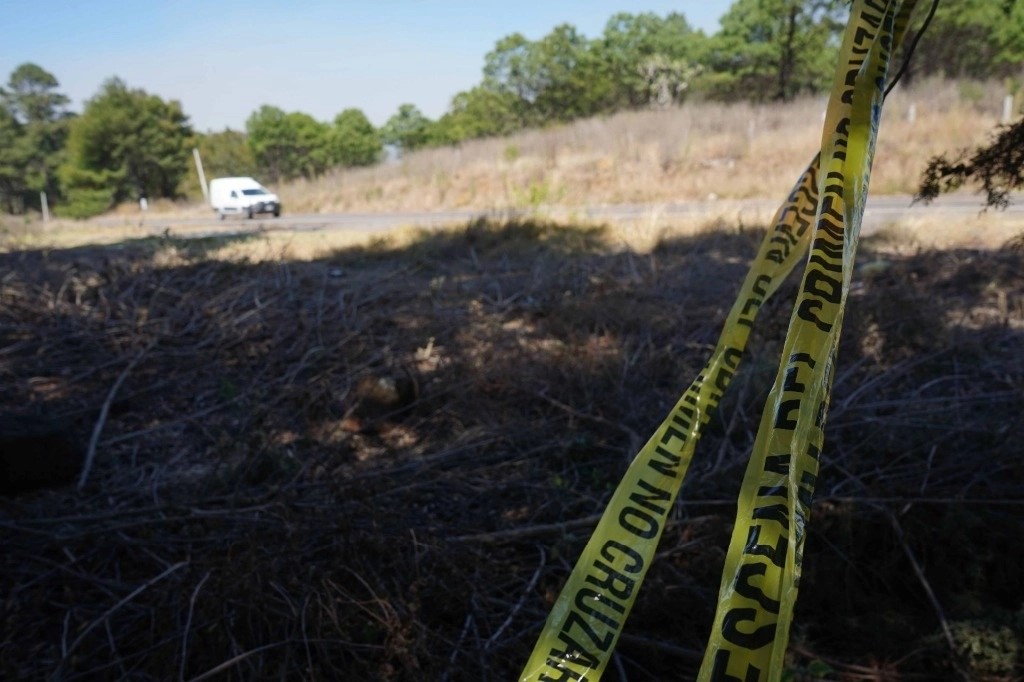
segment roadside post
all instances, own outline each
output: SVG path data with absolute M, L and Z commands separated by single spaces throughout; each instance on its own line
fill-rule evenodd
M 209 204 L 209 192 L 199 151 L 198 147 L 194 147 L 192 151 L 197 170 L 198 175 L 201 188 L 205 201 Z

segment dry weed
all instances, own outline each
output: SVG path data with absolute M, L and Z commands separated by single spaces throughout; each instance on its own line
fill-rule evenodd
M 369 168 L 335 172 L 313 181 L 297 181 L 279 189 L 288 210 L 307 212 L 431 210 L 448 208 L 501 209 L 554 205 L 577 206 L 601 204 L 782 196 L 820 144 L 824 97 L 772 105 L 693 103 L 672 110 L 628 112 L 517 134 L 507 138 L 471 141 L 456 147 L 415 152 L 399 162 Z M 1002 87 L 964 88 L 954 82 L 923 81 L 910 88 L 896 88 L 887 105 L 872 184 L 875 193 L 912 193 L 930 156 L 982 143 L 999 119 Z M 915 112 L 913 123 L 907 119 L 912 104 Z
M 519 220 L 499 225 L 480 221 L 457 230 L 409 233 L 400 239 L 346 248 L 307 261 L 210 258 L 243 241 L 145 239 L 104 246 L 0 253 L 0 379 L 3 410 L 44 412 L 68 420 L 84 438 L 111 387 L 137 357 L 110 408 L 93 471 L 81 493 L 59 489 L 4 501 L 0 513 L 1 675 L 7 679 L 236 679 L 497 680 L 517 675 L 552 601 L 629 459 L 702 365 L 761 233 L 748 225 L 642 238 L 647 248 L 634 251 L 609 229 Z M 1024 347 L 1024 266 L 1019 248 L 895 251 L 883 240 L 866 239 L 847 318 L 798 607 L 792 665 L 823 659 L 839 676 L 944 677 L 959 660 L 939 638 L 940 621 L 907 557 L 915 556 L 955 633 L 1014 632 L 1024 592 L 1021 538 Z M 795 283 L 791 281 L 765 309 L 742 371 L 707 432 L 616 656 L 631 681 L 693 675 L 709 626 L 739 480 L 774 372 Z M 397 382 L 413 377 L 412 400 L 390 412 L 363 411 L 359 385 Z

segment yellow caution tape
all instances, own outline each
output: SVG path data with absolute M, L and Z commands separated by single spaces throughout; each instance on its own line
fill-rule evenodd
M 594 532 L 551 611 L 538 642 L 521 675 L 521 681 L 597 680 L 605 669 L 653 556 L 668 516 L 689 465 L 697 441 L 736 372 L 757 313 L 807 251 L 817 204 L 818 166 L 817 156 L 803 173 L 784 205 L 778 210 L 740 290 L 711 359 L 632 462 L 613 495 Z
M 845 233 L 842 226 L 859 225 L 881 99 L 861 97 L 884 84 L 888 53 L 884 54 L 877 36 L 900 43 L 915 1 L 901 3 L 857 0 L 844 41 L 845 68 L 837 78 L 825 130 L 843 132 L 828 138 L 829 177 L 819 178 L 819 156 L 811 162 L 774 218 L 745 279 L 710 360 L 628 468 L 553 607 L 533 651 L 519 679 L 523 682 L 598 681 L 607 665 L 651 561 L 700 436 L 736 372 L 757 313 L 807 251 L 813 234 L 818 234 L 804 283 L 797 313 L 818 321 L 838 307 L 840 319 L 853 256 L 842 245 L 844 234 L 856 241 L 856 227 Z M 712 662 L 701 678 L 732 679 L 726 671 L 743 667 L 745 662 L 722 642 L 733 644 L 721 635 L 724 624 L 731 631 L 735 622 L 718 615 L 708 652 Z M 743 580 L 723 579 L 722 606 L 735 594 L 775 617 L 783 606 L 752 589 L 764 562 L 744 570 Z M 761 528 L 761 521 L 782 518 L 788 529 L 806 521 L 806 508 L 798 518 L 793 506 L 763 506 L 764 518 L 753 516 L 752 502 L 762 490 L 745 480 L 743 490 L 752 527 Z M 788 354 L 791 359 L 781 376 L 783 388 L 792 393 L 803 377 L 790 370 L 801 362 L 818 366 L 820 372 L 832 366 L 835 347 L 821 344 L 805 359 Z M 856 167 L 862 172 L 843 186 L 841 197 L 851 197 L 850 207 L 832 197 L 824 219 L 818 213 L 819 185 L 832 192 L 839 177 L 832 173 Z M 763 543 L 758 529 L 751 545 L 754 557 L 787 559 L 786 545 Z M 771 638 L 755 649 L 764 649 L 781 632 L 783 652 L 789 624 L 771 629 Z M 754 472 L 780 470 L 785 461 L 766 458 Z M 837 233 L 828 220 L 840 209 L 843 220 Z M 791 502 L 800 492 L 800 486 L 791 486 L 783 499 Z M 858 75 L 863 71 L 882 79 L 866 85 Z M 836 165 L 843 144 L 852 163 Z M 733 544 L 744 550 L 748 536 L 733 535 Z M 752 659 L 744 669 L 758 677 L 760 669 Z M 848 109 L 849 126 L 840 126 L 840 114 Z M 851 70 L 856 60 L 869 64 L 862 69 Z M 844 276 L 843 283 L 833 283 L 835 271 Z M 794 548 L 802 547 L 802 524 Z M 798 412 L 815 401 L 807 400 L 796 406 Z M 819 223 L 829 228 L 816 231 L 811 226 Z M 894 5 L 902 6 L 893 22 Z M 871 134 L 857 127 L 867 123 Z M 838 322 L 831 322 L 838 340 Z M 846 110 L 834 104 L 838 96 Z M 791 617 L 792 601 L 784 609 Z M 761 642 L 745 639 L 747 646 Z
M 840 54 L 839 68 L 827 111 L 822 148 L 823 178 L 810 255 L 788 330 L 779 371 L 765 407 L 739 497 L 736 522 L 727 555 L 715 619 L 698 679 L 722 682 L 751 682 L 780 679 L 799 581 L 804 539 L 815 485 L 838 344 L 864 207 L 890 56 L 895 38 L 901 38 L 914 2 L 855 0 Z

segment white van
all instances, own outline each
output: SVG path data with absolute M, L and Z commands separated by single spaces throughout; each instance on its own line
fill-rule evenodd
M 222 221 L 227 214 L 239 214 L 251 219 L 257 214 L 272 213 L 275 218 L 281 214 L 281 203 L 277 195 L 270 192 L 251 177 L 228 177 L 212 179 L 209 184 L 209 194 L 211 206 Z

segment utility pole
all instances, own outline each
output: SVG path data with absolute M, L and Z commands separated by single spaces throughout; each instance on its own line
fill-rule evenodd
M 197 147 L 193 149 L 193 154 L 204 199 L 209 202 L 208 186 L 207 185 L 203 168 L 200 156 L 199 150 Z

